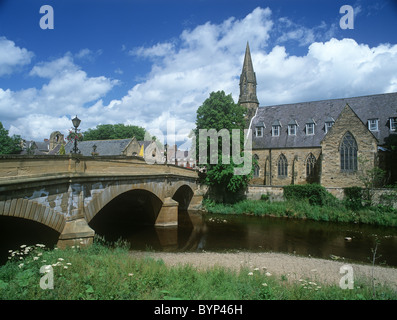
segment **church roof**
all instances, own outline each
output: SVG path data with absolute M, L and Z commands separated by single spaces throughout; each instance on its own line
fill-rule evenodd
M 118 155 L 122 155 L 124 150 L 131 141 L 131 139 L 116 139 L 112 140 L 98 140 L 84 141 L 78 142 L 77 146 L 81 153 L 81 155 L 87 156 L 91 156 L 93 151 L 93 146 L 96 145 L 96 151 L 99 155 L 104 156 Z M 69 141 L 65 146 L 65 153 L 67 154 L 71 152 L 75 144 Z
M 320 144 L 326 133 L 325 123 L 333 119 L 337 119 L 344 107 L 348 104 L 366 126 L 369 119 L 378 119 L 379 131 L 371 131 L 378 140 L 380 145 L 384 144 L 386 139 L 390 134 L 389 119 L 392 117 L 397 117 L 397 93 L 383 94 L 337 99 L 297 103 L 271 106 L 259 107 L 251 123 L 252 130 L 257 126 L 265 127 L 262 137 L 256 137 L 253 133 L 253 149 L 284 148 L 309 147 L 320 147 Z M 295 121 L 297 125 L 296 135 L 288 135 L 288 125 L 291 121 Z M 279 136 L 272 136 L 272 125 L 274 125 L 275 121 L 279 121 L 281 128 Z M 306 134 L 306 126 L 309 122 L 314 124 L 314 134 L 310 135 Z

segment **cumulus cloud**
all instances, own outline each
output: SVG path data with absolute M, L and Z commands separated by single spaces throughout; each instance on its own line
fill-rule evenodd
M 17 67 L 19 67 L 30 64 L 32 58 L 34 54 L 26 49 L 17 47 L 13 41 L 11 41 L 4 37 L 0 37 L 0 77 L 7 74 L 11 74 Z
M 49 135 L 52 131 L 59 130 L 68 130 L 70 126 L 70 118 L 68 124 L 65 119 L 77 113 L 84 114 L 86 104 L 91 103 L 105 96 L 118 82 L 103 76 L 95 77 L 90 77 L 74 63 L 72 56 L 69 54 L 54 60 L 37 63 L 31 70 L 29 74 L 32 77 L 37 77 L 49 79 L 40 89 L 32 88 L 16 91 L 0 89 L 0 118 L 7 120 L 11 123 L 9 134 L 19 134 L 24 137 L 31 139 L 41 139 Z
M 237 101 L 239 90 L 239 76 L 241 72 L 246 42 L 249 41 L 258 84 L 257 89 L 260 105 L 267 105 L 372 94 L 397 91 L 397 44 L 383 44 L 371 47 L 351 39 L 334 39 L 333 25 L 322 22 L 312 29 L 297 24 L 289 18 L 274 18 L 270 9 L 257 8 L 240 20 L 232 17 L 218 24 L 208 22 L 183 31 L 178 37 L 146 47 L 137 47 L 129 51 L 124 47 L 124 53 L 152 63 L 151 69 L 144 79 L 129 89 L 124 96 L 105 103 L 107 94 L 118 82 L 105 76 L 91 77 L 76 64 L 71 53 L 58 59 L 39 63 L 31 69 L 30 76 L 49 79 L 40 89 L 31 88 L 15 92 L 4 88 L 0 90 L 0 117 L 7 117 L 12 126 L 9 132 L 36 137 L 38 131 L 46 137 L 54 130 L 66 130 L 70 128 L 70 117 L 77 113 L 82 120 L 82 130 L 104 123 L 123 123 L 143 126 L 154 136 L 166 135 L 169 128 L 175 123 L 175 141 L 185 142 L 188 134 L 195 126 L 196 111 L 212 91 L 223 90 Z M 291 42 L 307 49 L 306 53 L 298 56 L 290 53 Z M 81 58 L 91 54 L 90 50 L 83 50 L 77 55 Z M 43 128 L 39 115 L 43 115 L 48 127 Z M 168 136 L 170 144 L 173 137 Z M 122 74 L 121 68 L 117 73 Z

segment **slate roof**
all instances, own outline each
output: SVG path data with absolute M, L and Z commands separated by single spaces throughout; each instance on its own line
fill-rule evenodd
M 43 141 L 45 142 L 37 141 L 26 141 L 23 149 L 20 154 L 24 155 L 28 154 L 28 148 L 32 148 L 29 151 L 30 154 L 37 155 L 43 155 L 48 154 L 49 150 L 49 141 Z
M 259 107 L 251 123 L 251 128 L 254 129 L 258 126 L 264 126 L 263 137 L 255 137 L 253 129 L 253 149 L 283 148 L 316 147 L 320 147 L 320 144 L 325 135 L 325 122 L 332 119 L 336 120 L 347 103 L 368 128 L 368 119 L 379 119 L 379 131 L 371 131 L 378 140 L 380 145 L 384 144 L 384 139 L 390 135 L 389 120 L 390 117 L 397 117 L 397 92 L 395 93 L 382 94 L 348 98 L 336 99 L 288 104 L 271 106 Z M 288 136 L 288 124 L 294 121 L 298 124 L 297 129 L 296 136 Z M 315 124 L 315 135 L 306 135 L 306 123 L 313 121 Z M 272 125 L 278 121 L 281 126 L 280 135 L 277 137 L 272 137 Z
M 131 141 L 131 139 L 115 139 L 113 140 L 100 140 L 84 141 L 78 142 L 77 146 L 81 153 L 81 155 L 87 156 L 91 156 L 93 151 L 93 146 L 95 145 L 97 146 L 96 151 L 100 156 L 121 155 L 123 151 Z M 71 152 L 75 144 L 69 141 L 65 146 L 65 153 L 68 154 Z

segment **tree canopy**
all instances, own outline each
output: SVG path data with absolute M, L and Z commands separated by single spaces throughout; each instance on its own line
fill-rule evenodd
M 117 124 L 111 125 L 113 124 L 104 124 L 102 125 L 97 125 L 95 129 L 89 129 L 83 133 L 84 140 L 96 140 L 119 139 L 124 139 L 131 138 L 135 136 L 137 140 L 144 140 L 146 130 L 142 127 L 131 125 Z
M 11 138 L 9 135 L 9 131 L 4 128 L 2 123 L 0 121 L 0 154 L 12 154 L 19 153 L 21 150 L 21 144 L 20 146 L 21 141 L 21 137 L 18 135 L 13 135 Z
M 227 193 L 235 193 L 246 187 L 252 176 L 252 170 L 247 175 L 239 175 L 235 174 L 235 168 L 243 166 L 240 164 L 236 164 L 233 160 L 232 154 L 233 146 L 226 153 L 222 151 L 223 143 L 227 143 L 232 146 L 232 129 L 239 129 L 239 139 L 237 140 L 240 145 L 240 155 L 243 155 L 245 121 L 244 116 L 247 109 L 234 102 L 231 95 L 226 95 L 224 91 L 217 92 L 212 92 L 210 95 L 198 109 L 197 114 L 195 134 L 196 138 L 196 152 L 198 159 L 198 166 L 206 168 L 206 173 L 203 178 L 204 183 L 211 186 L 223 195 L 224 200 Z M 201 163 L 200 158 L 200 129 L 209 130 L 214 129 L 218 134 L 215 138 L 207 137 L 205 149 L 206 148 L 208 155 L 209 163 Z M 211 154 L 211 149 L 210 145 L 215 142 L 219 144 L 217 154 Z M 210 163 L 213 156 L 218 158 L 218 163 Z M 223 161 L 227 157 L 230 163 Z M 249 164 L 252 169 L 252 162 Z M 226 135 L 223 140 L 224 133 Z

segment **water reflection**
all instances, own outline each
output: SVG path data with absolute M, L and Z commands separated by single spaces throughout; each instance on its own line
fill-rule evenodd
M 244 250 L 256 252 L 263 252 L 268 251 L 290 253 L 327 259 L 345 259 L 345 261 L 354 261 L 368 263 L 372 261 L 372 254 L 371 249 L 375 247 L 375 240 L 379 238 L 380 242 L 377 253 L 382 256 L 377 260 L 377 264 L 383 262 L 391 266 L 397 266 L 397 228 L 388 228 L 363 225 L 330 223 L 305 220 L 296 220 L 280 218 L 245 216 L 204 215 L 190 212 L 180 213 L 179 227 L 161 228 L 147 227 L 131 233 L 127 238 L 133 250 L 188 251 L 227 251 Z M 351 238 L 348 242 L 346 237 Z

